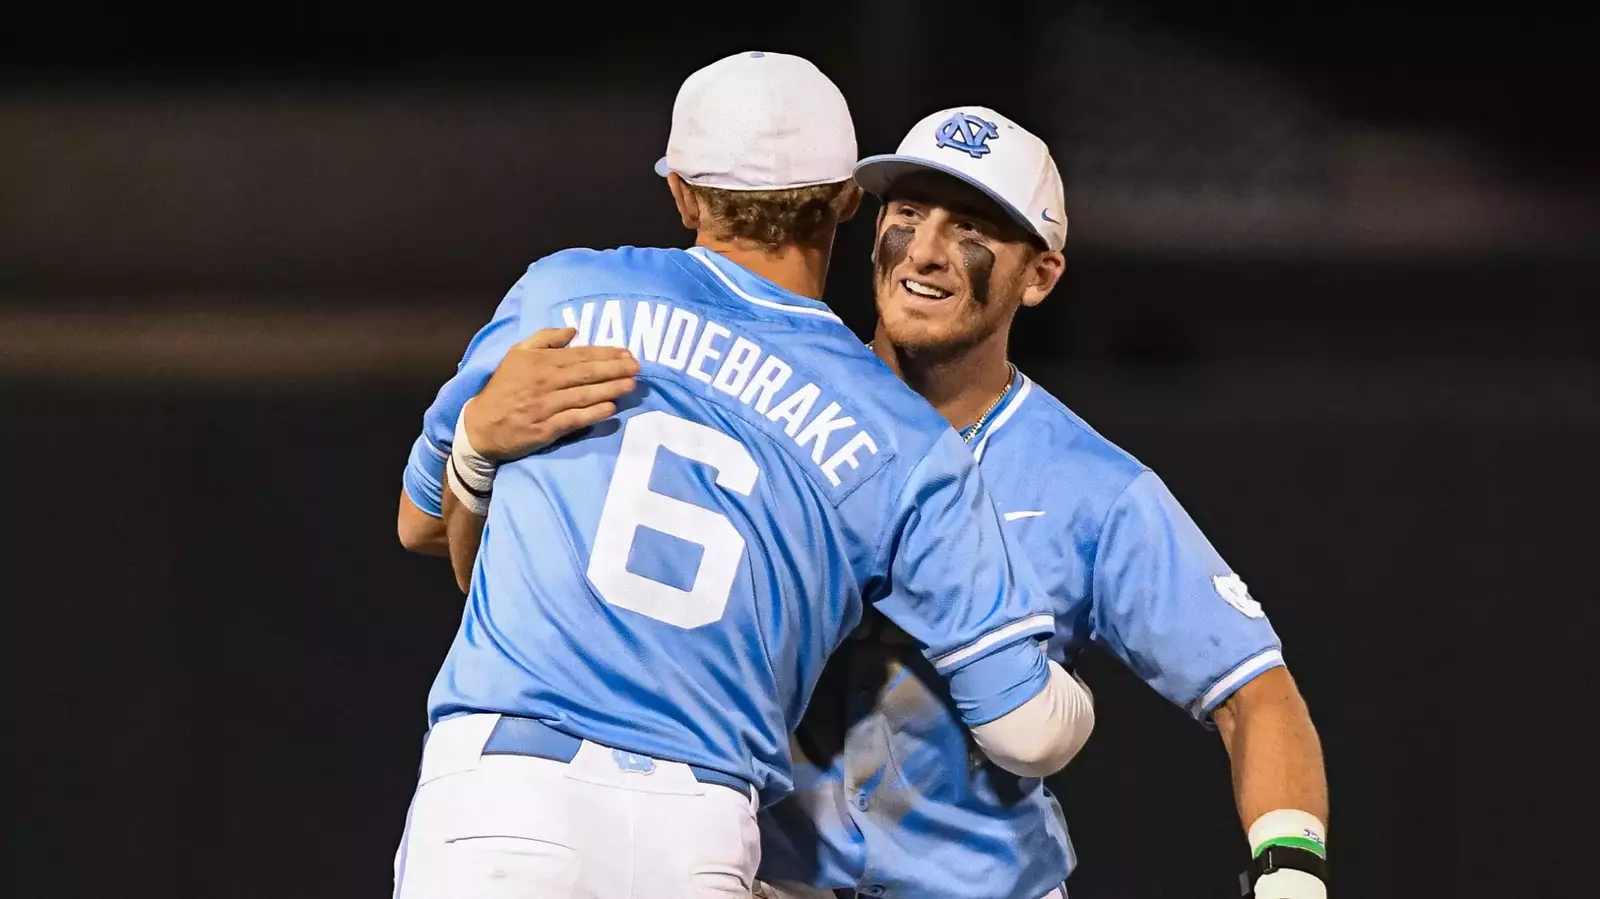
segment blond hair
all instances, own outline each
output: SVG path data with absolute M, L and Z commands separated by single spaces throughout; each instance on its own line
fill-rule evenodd
M 817 246 L 828 243 L 841 211 L 837 205 L 849 181 L 780 190 L 738 191 L 686 185 L 700 202 L 705 213 L 702 226 L 717 239 L 755 243 L 766 251 L 775 251 L 786 245 Z

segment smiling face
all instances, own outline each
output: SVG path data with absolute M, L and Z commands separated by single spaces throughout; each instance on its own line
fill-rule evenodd
M 876 302 L 883 331 L 894 346 L 905 351 L 947 353 L 972 347 L 1007 329 L 1018 306 L 1033 306 L 1043 300 L 1060 276 L 1064 261 L 1061 252 L 1047 251 L 992 198 L 963 181 L 938 172 L 922 171 L 900 178 L 886 194 L 878 222 L 874 254 Z

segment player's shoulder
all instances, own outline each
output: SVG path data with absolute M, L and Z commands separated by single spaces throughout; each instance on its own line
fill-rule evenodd
M 838 414 L 847 417 L 866 432 L 880 451 L 893 460 L 886 468 L 890 481 L 903 481 L 938 445 L 943 437 L 955 435 L 945 418 L 899 378 L 854 333 L 838 322 L 829 327 L 809 327 L 803 331 L 787 331 L 781 335 L 781 352 L 796 368 L 796 381 L 802 376 L 824 388 L 824 395 L 817 407 L 838 402 Z
M 913 436 L 909 442 L 916 445 L 913 457 L 926 452 L 945 435 L 953 432 L 947 420 L 931 405 L 900 379 L 869 347 L 857 340 L 840 340 L 832 343 L 817 342 L 810 345 L 813 352 L 823 354 L 830 376 L 848 387 L 851 397 L 876 415 L 894 421 L 902 432 Z
M 659 293 L 670 281 L 686 277 L 678 258 L 684 255 L 684 251 L 670 248 L 623 246 L 603 249 L 577 247 L 564 249 L 544 256 L 529 265 L 518 283 L 524 293 L 550 301 L 568 300 L 600 294 Z
M 1149 469 L 1142 461 L 1104 435 L 1054 395 L 1024 374 L 1021 381 L 1025 394 L 1018 397 L 1016 411 L 1002 427 L 993 428 L 982 448 L 983 458 L 997 463 L 1004 459 L 1005 468 L 1028 472 L 1040 485 L 1053 484 L 1080 494 L 1086 492 L 1109 503 Z

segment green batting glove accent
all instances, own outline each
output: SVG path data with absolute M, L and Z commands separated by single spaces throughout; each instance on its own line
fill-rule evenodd
M 1311 852 L 1321 858 L 1326 859 L 1326 849 L 1323 843 L 1303 837 L 1293 836 L 1270 837 L 1254 850 L 1254 857 L 1258 857 L 1269 847 L 1275 845 L 1301 849 Z

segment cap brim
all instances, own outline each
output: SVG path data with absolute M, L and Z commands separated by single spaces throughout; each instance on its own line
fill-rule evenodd
M 667 157 L 663 156 L 654 164 L 654 170 L 657 175 L 664 178 L 671 172 L 670 167 L 668 165 Z
M 968 173 L 920 157 L 894 154 L 883 154 L 865 158 L 858 162 L 854 170 L 854 178 L 862 189 L 882 199 L 896 181 L 909 174 L 919 171 L 932 171 L 947 175 L 974 187 L 994 201 L 1025 229 L 1049 246 L 1050 241 L 1024 212 Z

